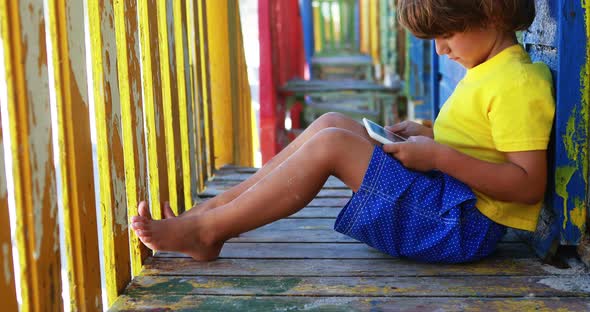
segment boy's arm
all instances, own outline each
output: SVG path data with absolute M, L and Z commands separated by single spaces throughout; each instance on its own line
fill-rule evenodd
M 484 161 L 469 156 L 444 145 L 439 144 L 438 152 L 435 158 L 435 166 L 440 170 L 462 181 L 471 187 L 498 200 L 528 204 L 536 204 L 542 200 L 546 186 L 547 173 L 546 156 L 546 151 L 531 151 L 506 153 L 507 163 L 496 164 Z
M 545 191 L 547 175 L 546 162 L 546 151 L 506 152 L 507 162 L 498 164 L 480 160 L 462 153 L 448 146 L 437 143 L 427 138 L 421 137 L 412 137 L 408 143 L 388 144 L 384 146 L 384 150 L 392 154 L 407 167 L 418 170 L 425 171 L 433 169 L 438 169 L 454 177 L 470 186 L 471 188 L 486 194 L 498 200 L 531 204 L 535 204 L 542 200 Z

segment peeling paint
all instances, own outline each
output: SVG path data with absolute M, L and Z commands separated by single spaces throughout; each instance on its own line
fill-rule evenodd
M 577 197 L 575 197 L 574 200 L 574 207 L 570 212 L 570 218 L 572 223 L 579 229 L 583 229 L 585 224 L 586 218 L 586 207 L 584 201 Z
M 577 276 L 558 276 L 548 277 L 540 280 L 537 282 L 545 285 L 557 290 L 565 291 L 570 292 L 581 292 L 590 293 L 590 279 L 587 274 L 582 274 Z
M 9 244 L 5 243 L 2 246 L 2 250 L 3 268 L 4 272 L 5 282 L 6 285 L 10 285 L 12 280 L 12 271 L 10 265 L 10 253 L 9 255 L 10 248 Z
M 562 227 L 565 228 L 568 220 L 567 202 L 568 198 L 567 186 L 576 170 L 576 167 L 570 166 L 563 166 L 556 169 L 555 177 L 556 181 L 556 192 L 559 196 L 563 198 L 563 212 L 564 218 Z

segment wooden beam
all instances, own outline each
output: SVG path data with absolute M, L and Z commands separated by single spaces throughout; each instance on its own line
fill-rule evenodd
M 126 191 L 129 223 L 131 216 L 139 215 L 137 209 L 139 201 L 148 200 L 148 180 L 146 147 L 144 125 L 144 110 L 142 98 L 142 81 L 140 64 L 139 25 L 137 14 L 137 2 L 132 0 L 114 2 L 115 25 L 116 33 L 118 74 L 121 103 L 121 111 L 124 154 Z M 144 260 L 151 254 L 150 250 L 141 243 L 134 231 L 130 231 L 131 263 L 132 273 L 134 277 L 140 273 Z
M 0 300 L 3 304 L 3 308 L 9 311 L 18 311 L 18 305 L 16 293 L 15 278 L 13 262 L 12 248 L 11 231 L 9 213 L 6 174 L 4 156 L 4 149 L 1 116 L 0 112 Z M 5 25 L 3 21 L 0 28 L 5 29 Z M 5 77 L 4 73 L 0 73 L 0 77 Z
M 39 311 L 43 310 L 60 311 L 63 307 L 61 295 L 61 270 L 57 210 L 56 176 L 54 166 L 52 137 L 46 33 L 43 5 L 42 1 L 23 0 L 19 1 L 1 0 L 0 5 L 0 19 L 2 23 L 2 36 L 7 93 L 8 125 L 11 141 L 12 172 L 16 213 L 16 236 L 18 247 L 22 294 L 22 311 Z
M 93 85 L 97 140 L 97 147 L 100 187 L 100 204 L 102 208 L 102 226 L 104 246 L 104 260 L 108 306 L 112 304 L 131 279 L 127 207 L 125 180 L 124 152 L 122 139 L 121 110 L 121 101 L 119 87 L 117 66 L 116 32 L 114 23 L 115 17 L 114 13 L 113 0 L 98 1 L 88 1 L 88 10 L 92 57 Z
M 152 216 L 157 219 L 161 219 L 162 216 L 160 207 L 162 199 L 169 199 L 169 185 L 167 179 L 166 154 L 164 132 L 163 118 L 159 117 L 163 115 L 162 98 L 162 83 L 159 69 L 160 55 L 156 52 L 160 43 L 158 33 L 157 8 L 155 0 L 138 0 L 138 8 L 140 41 L 142 60 L 141 64 L 143 81 L 143 97 L 145 112 L 145 120 L 147 135 L 147 148 L 148 166 Z
M 54 74 L 58 124 L 59 156 L 60 160 L 62 201 L 64 209 L 64 226 L 69 275 L 70 305 L 72 310 L 102 311 L 100 266 L 98 244 L 97 221 L 95 201 L 94 176 L 92 161 L 92 143 L 90 131 L 89 106 L 87 83 L 85 36 L 84 27 L 77 27 L 84 24 L 84 11 L 83 4 L 75 1 L 48 0 L 49 24 L 51 37 Z

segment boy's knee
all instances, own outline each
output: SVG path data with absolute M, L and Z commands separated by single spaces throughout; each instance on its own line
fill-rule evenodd
M 344 115 L 340 113 L 334 112 L 329 112 L 322 115 L 314 121 L 314 124 L 320 129 L 324 129 L 334 127 L 339 128 L 342 123 L 347 117 Z
M 314 136 L 311 142 L 312 148 L 319 156 L 326 156 L 333 153 L 340 153 L 339 147 L 346 146 L 345 142 L 350 140 L 351 136 L 355 136 L 351 132 L 340 128 L 333 127 L 329 127 L 319 130 Z

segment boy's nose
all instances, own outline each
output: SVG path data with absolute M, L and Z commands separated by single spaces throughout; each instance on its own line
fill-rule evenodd
M 436 51 L 438 55 L 444 55 L 449 53 L 450 52 L 448 46 L 445 42 L 442 42 L 445 40 L 439 39 L 435 39 L 435 45 Z

